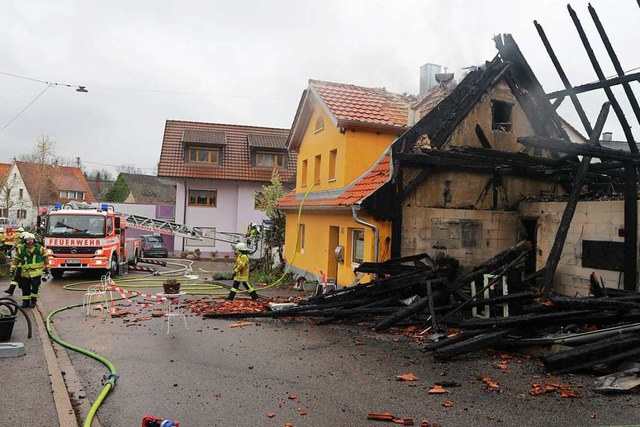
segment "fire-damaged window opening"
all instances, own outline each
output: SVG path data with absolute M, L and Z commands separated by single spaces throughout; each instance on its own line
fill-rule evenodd
M 491 109 L 492 107 L 492 129 L 507 132 L 512 132 L 512 114 L 513 104 L 502 101 L 492 100 Z
M 443 220 L 441 219 L 432 219 L 431 239 L 436 247 L 451 249 L 470 249 L 479 247 L 482 234 L 482 222 L 476 220 L 456 219 Z

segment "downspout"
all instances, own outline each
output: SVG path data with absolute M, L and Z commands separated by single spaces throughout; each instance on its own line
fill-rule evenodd
M 360 204 L 352 205 L 352 212 L 354 221 L 359 224 L 363 225 L 372 229 L 374 233 L 374 258 L 373 262 L 378 262 L 379 248 L 379 230 L 377 226 L 371 223 L 366 222 L 359 218 L 358 217 L 358 212 L 361 208 Z
M 188 193 L 187 186 L 187 182 L 185 179 L 183 182 L 184 186 L 183 207 L 183 219 L 182 223 L 186 225 L 187 221 L 186 214 L 187 205 Z M 181 251 L 184 252 L 185 250 L 185 245 L 186 239 L 187 238 L 183 237 L 181 238 L 182 242 L 182 246 Z

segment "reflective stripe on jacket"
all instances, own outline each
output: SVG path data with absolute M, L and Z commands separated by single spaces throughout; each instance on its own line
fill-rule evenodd
M 248 254 L 240 253 L 237 257 L 234 267 L 234 276 L 233 280 L 240 282 L 247 282 L 249 278 L 249 259 L 247 255 Z
M 17 246 L 12 265 L 14 268 L 21 267 L 22 272 L 20 277 L 27 278 L 32 278 L 41 276 L 47 260 L 45 249 L 41 245 L 37 244 L 33 246 L 33 249 L 29 250 L 26 245 L 21 244 Z

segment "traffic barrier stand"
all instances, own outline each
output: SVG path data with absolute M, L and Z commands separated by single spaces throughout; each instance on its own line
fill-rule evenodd
M 139 259 L 139 262 L 150 264 L 158 265 L 162 266 L 166 266 L 167 264 L 167 262 L 166 261 L 158 260 L 153 260 L 144 258 L 140 258 L 142 259 Z
M 146 267 L 137 265 L 131 265 L 127 268 L 129 268 L 129 270 L 140 271 L 155 273 L 156 270 L 150 267 Z

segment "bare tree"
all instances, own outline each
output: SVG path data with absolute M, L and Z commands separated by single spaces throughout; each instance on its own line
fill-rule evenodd
M 15 175 L 11 176 L 7 175 L 6 177 L 0 180 L 0 200 L 1 208 L 6 211 L 6 216 L 9 217 L 9 211 L 15 204 L 11 197 L 12 188 L 16 185 L 17 179 Z
M 120 173 L 124 173 L 141 175 L 144 174 L 142 170 L 142 169 L 130 164 L 122 164 L 121 166 L 117 167 L 117 172 Z
M 89 180 L 96 181 L 113 181 L 114 179 L 113 175 L 112 174 L 109 170 L 103 168 L 103 169 L 98 170 L 94 170 L 88 173 L 85 173 L 85 177 Z
M 46 181 L 45 178 L 45 166 L 51 164 L 55 158 L 55 141 L 51 140 L 48 134 L 43 133 L 37 140 L 35 145 L 32 151 L 32 155 L 34 159 L 34 163 L 38 163 L 38 176 L 36 182 L 36 199 L 38 211 L 40 210 L 41 198 L 42 190 Z

